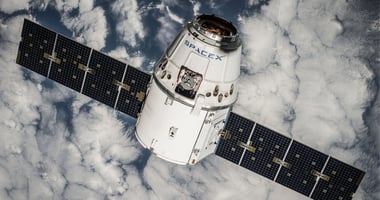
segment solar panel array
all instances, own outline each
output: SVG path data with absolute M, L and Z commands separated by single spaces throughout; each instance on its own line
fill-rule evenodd
M 231 112 L 225 127 L 221 132 L 221 136 L 215 154 L 236 164 L 296 191 L 315 200 L 335 199 L 342 200 L 352 199 L 353 195 L 356 191 L 365 173 L 360 170 L 302 144 L 252 121 Z
M 148 74 L 92 49 L 47 29 L 25 18 L 16 61 L 19 64 L 31 70 L 36 72 L 72 89 L 129 115 L 135 118 L 140 111 L 146 95 L 147 87 L 152 76 Z

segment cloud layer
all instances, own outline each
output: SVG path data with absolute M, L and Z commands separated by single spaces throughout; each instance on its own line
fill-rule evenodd
M 0 111 L 2 118 L 0 122 L 0 199 L 135 199 L 245 199 L 250 196 L 259 199 L 309 199 L 304 196 L 215 156 L 210 156 L 195 166 L 179 166 L 163 161 L 142 148 L 134 137 L 134 122 L 109 108 L 18 66 L 15 62 L 23 18 L 34 18 L 29 14 L 51 7 L 60 14 L 62 24 L 71 31 L 75 39 L 96 49 L 108 48 L 108 54 L 138 67 L 151 58 L 146 57 L 147 48 L 137 52 L 131 49 L 139 47 L 147 37 L 153 36 L 164 47 L 174 38 L 179 26 L 185 21 L 183 9 L 189 16 L 212 7 L 211 12 L 219 13 L 225 7 L 213 1 L 205 4 L 190 0 L 188 7 L 172 0 L 145 5 L 134 0 L 126 1 L 113 1 L 108 8 L 94 1 L 56 0 L 30 4 L 26 1 L 1 2 L 0 29 Z M 239 99 L 234 109 L 238 113 L 266 125 L 322 151 L 365 170 L 367 174 L 354 199 L 376 199 L 379 195 L 379 167 L 378 149 L 371 149 L 367 140 L 367 125 L 362 116 L 372 104 L 377 91 L 372 86 L 377 70 L 367 62 L 363 49 L 370 48 L 363 33 L 354 31 L 356 21 L 350 20 L 356 8 L 345 1 L 286 1 L 274 0 L 263 6 L 259 0 L 241 4 L 250 8 L 261 5 L 260 12 L 249 10 L 233 13 L 231 17 L 238 20 L 244 47 L 241 79 L 239 83 Z M 116 34 L 117 46 L 107 46 L 107 40 L 111 32 Z M 157 29 L 152 29 L 146 25 L 148 21 L 158 24 Z M 379 141 L 371 141 L 377 146 Z M 13 14 L 18 11 L 25 14 Z

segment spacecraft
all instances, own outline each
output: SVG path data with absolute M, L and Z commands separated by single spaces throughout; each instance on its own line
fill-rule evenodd
M 140 144 L 162 159 L 181 165 L 194 165 L 209 155 L 214 154 L 313 199 L 352 199 L 365 173 L 361 170 L 311 148 L 297 141 L 231 111 L 233 105 L 239 96 L 237 82 L 239 78 L 242 43 L 237 29 L 233 24 L 216 15 L 197 15 L 185 25 L 155 65 L 151 75 L 83 45 L 27 19 L 24 22 L 16 62 L 24 67 L 111 107 L 136 119 L 135 135 Z

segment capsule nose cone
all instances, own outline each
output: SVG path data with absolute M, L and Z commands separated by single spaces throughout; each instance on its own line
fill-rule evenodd
M 222 50 L 227 51 L 231 51 L 235 50 L 241 46 L 241 42 L 238 31 L 235 26 L 231 23 L 220 17 L 213 15 L 209 15 L 203 14 L 195 17 L 190 24 L 191 27 L 196 30 L 197 33 L 192 33 L 198 37 L 201 35 L 208 39 L 203 41 L 209 40 L 213 41 L 213 45 L 219 46 Z

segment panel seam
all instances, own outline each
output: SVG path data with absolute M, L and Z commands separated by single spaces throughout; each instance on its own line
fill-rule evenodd
M 249 140 L 250 141 L 252 137 L 257 124 L 255 121 L 251 131 L 247 141 L 246 144 L 249 144 Z M 240 166 L 245 154 L 247 150 L 247 148 L 244 148 L 243 151 L 242 155 L 238 163 L 239 167 Z

